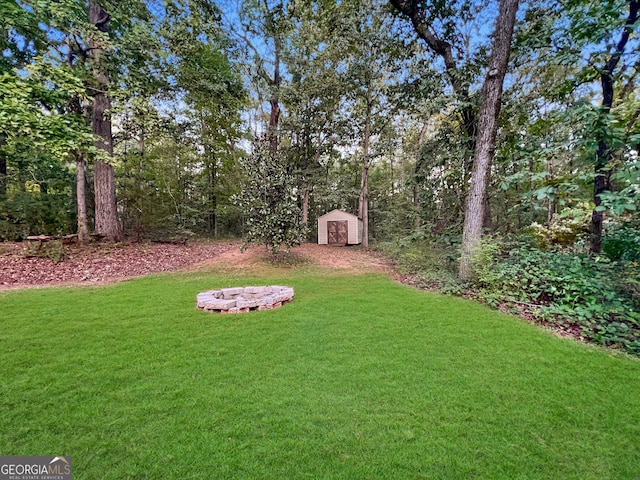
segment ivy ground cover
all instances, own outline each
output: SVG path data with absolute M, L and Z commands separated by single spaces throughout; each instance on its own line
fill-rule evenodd
M 267 479 L 477 478 L 498 479 L 634 479 L 640 477 L 640 362 L 635 359 L 553 336 L 519 320 L 464 300 L 417 291 L 378 275 L 334 275 L 318 269 L 300 268 L 264 270 L 259 276 L 209 272 L 155 276 L 97 288 L 66 288 L 5 292 L 0 297 L 0 448 L 1 455 L 72 455 L 75 479 L 160 479 L 166 478 Z M 197 292 L 223 286 L 287 284 L 295 288 L 295 300 L 281 309 L 235 316 L 206 313 L 194 307 Z

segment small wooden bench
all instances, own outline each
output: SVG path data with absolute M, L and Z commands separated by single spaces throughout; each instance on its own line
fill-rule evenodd
M 55 240 L 61 240 L 64 245 L 71 244 L 77 242 L 77 234 L 69 234 L 71 235 L 57 236 L 38 235 L 36 236 L 29 236 L 25 239 L 30 242 L 38 242 L 37 251 L 40 251 L 44 243 Z

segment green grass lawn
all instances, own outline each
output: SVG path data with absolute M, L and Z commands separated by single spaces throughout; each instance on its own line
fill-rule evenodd
M 464 300 L 417 291 L 378 275 L 346 276 L 308 268 L 273 269 L 259 277 L 209 273 L 161 275 L 103 287 L 41 289 L 0 294 L 0 455 L 72 455 L 76 479 L 237 479 L 599 479 L 635 480 L 640 477 L 640 361 L 555 337 L 517 319 Z M 234 316 L 205 313 L 194 308 L 195 294 L 209 288 L 255 285 L 284 284 L 295 287 L 296 300 L 280 309 Z

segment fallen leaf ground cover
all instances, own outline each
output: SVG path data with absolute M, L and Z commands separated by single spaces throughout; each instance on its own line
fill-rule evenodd
M 465 300 L 418 291 L 378 274 L 356 274 L 307 264 L 276 269 L 260 261 L 239 270 L 232 263 L 205 267 L 195 272 L 157 275 L 106 286 L 15 291 L 0 293 L 0 451 L 7 455 L 63 454 L 73 456 L 75 478 L 248 478 L 377 478 L 632 479 L 640 477 L 640 362 L 623 355 L 560 339 L 520 320 Z M 295 287 L 295 301 L 277 310 L 230 316 L 211 314 L 194 309 L 195 294 L 206 289 L 253 284 L 283 284 Z
M 219 255 L 229 250 L 239 248 L 237 243 L 228 242 L 214 243 L 190 243 L 186 245 L 159 243 L 96 244 L 87 246 L 63 246 L 64 260 L 58 261 L 44 257 L 43 252 L 36 256 L 37 244 L 24 243 L 0 243 L 0 289 L 76 283 L 84 283 L 88 284 L 110 282 L 143 275 L 180 269 Z

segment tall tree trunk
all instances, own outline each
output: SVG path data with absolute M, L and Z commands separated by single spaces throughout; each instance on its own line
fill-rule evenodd
M 556 205 L 555 201 L 549 197 L 547 207 L 547 226 L 550 227 L 553 219 L 554 213 L 555 215 Z M 550 159 L 547 164 L 547 170 L 549 180 L 553 179 L 554 172 L 553 159 Z
M 596 157 L 594 185 L 594 201 L 595 207 L 592 212 L 590 228 L 590 254 L 597 254 L 601 253 L 603 228 L 604 212 L 598 209 L 602 203 L 600 195 L 610 189 L 609 178 L 607 167 L 609 160 L 609 149 L 607 145 L 603 140 L 599 140 L 597 153 Z
M 270 151 L 273 155 L 277 152 L 278 146 L 278 129 L 279 119 L 281 111 L 279 105 L 279 89 L 281 84 L 280 63 L 280 56 L 281 44 L 280 39 L 276 36 L 274 39 L 275 50 L 274 67 L 273 77 L 270 83 L 274 91 L 270 100 L 270 114 L 268 134 L 269 138 Z
M 86 176 L 87 170 L 87 160 L 85 154 L 77 151 L 74 154 L 76 165 L 76 196 L 77 218 L 77 227 L 78 243 L 83 246 L 89 242 L 89 235 L 87 215 L 87 196 L 86 192 L 87 180 Z M 69 107 L 70 111 L 80 116 L 83 115 L 83 111 L 81 101 L 79 96 L 75 96 L 70 100 Z M 72 60 L 70 55 L 68 64 L 70 68 L 73 68 Z
M 107 241 L 120 241 L 122 238 L 122 231 L 118 220 L 117 207 L 115 195 L 115 175 L 113 167 L 106 163 L 99 161 L 94 161 L 94 186 L 95 208 L 95 229 L 96 233 L 103 236 Z
M 209 221 L 209 232 L 214 238 L 217 237 L 217 217 L 216 212 L 217 206 L 216 183 L 216 170 L 215 159 L 210 159 L 210 162 L 208 170 L 208 183 Z
M 7 164 L 6 157 L 0 153 L 0 197 L 4 197 L 6 195 L 7 187 Z
M 86 173 L 87 163 L 85 158 L 83 155 L 76 153 L 75 157 L 76 163 L 76 184 L 77 206 L 77 227 L 78 243 L 82 245 L 87 244 L 89 240 L 88 226 L 87 221 L 86 196 Z
M 117 210 L 115 172 L 113 166 L 101 160 L 96 159 L 94 166 L 95 214 L 95 225 L 96 233 L 102 235 L 109 241 L 119 241 L 122 237 L 122 230 L 119 222 Z M 95 93 L 93 100 L 91 123 L 93 133 L 96 137 L 95 146 L 104 151 L 109 158 L 113 156 L 113 145 L 111 119 L 108 111 L 111 107 L 110 99 L 107 95 L 109 80 L 102 63 L 103 49 L 98 42 L 92 39 L 89 43 L 92 53 L 92 65 L 95 84 Z M 108 33 L 110 17 L 103 6 L 95 0 L 89 0 L 89 21 L 101 32 Z
M 0 200 L 6 195 L 7 187 L 7 161 L 6 157 L 2 151 L 2 147 L 6 144 L 6 138 L 4 133 L 0 133 Z
M 208 232 L 214 239 L 217 235 L 217 218 L 216 214 L 217 206 L 217 196 L 216 191 L 217 185 L 217 170 L 216 159 L 210 142 L 211 138 L 211 129 L 205 120 L 205 116 L 203 114 L 200 119 L 201 123 L 201 135 L 203 139 L 203 143 L 205 167 L 205 172 L 207 176 L 207 185 L 206 194 L 208 202 L 206 213 L 208 225 Z
M 306 183 L 303 191 L 302 212 L 302 224 L 308 224 L 309 211 L 310 191 L 310 184 Z
M 145 188 L 146 152 L 146 136 L 144 126 L 141 126 L 140 134 L 138 139 L 139 161 L 139 185 L 138 185 L 141 195 Z
M 590 229 L 591 238 L 590 245 L 590 254 L 597 254 L 601 252 L 604 214 L 598 208 L 602 203 L 600 195 L 610 189 L 610 174 L 609 165 L 612 153 L 610 147 L 603 138 L 599 139 L 594 170 L 595 175 L 594 184 L 594 202 L 596 206 L 592 213 Z M 614 73 L 625 50 L 632 31 L 639 17 L 640 0 L 630 0 L 629 5 L 629 14 L 619 41 L 614 52 L 600 72 L 602 94 L 601 115 L 608 115 L 613 105 L 614 97 Z
M 362 247 L 368 248 L 369 244 L 369 208 L 368 193 L 369 171 L 370 162 L 369 153 L 371 130 L 371 122 L 372 102 L 370 96 L 370 92 L 367 92 L 367 104 L 365 118 L 365 126 L 363 140 L 363 153 L 361 173 L 361 189 L 359 201 L 358 215 L 361 219 L 363 223 L 362 236 Z
M 77 218 L 77 240 L 80 245 L 86 245 L 89 241 L 89 234 L 87 214 L 87 163 L 86 154 L 76 151 L 74 155 L 76 163 L 76 196 Z M 77 115 L 83 117 L 87 123 L 87 114 L 84 114 L 80 97 L 76 95 L 71 98 L 69 105 L 70 111 Z M 68 50 L 67 55 L 67 64 L 69 68 L 74 69 L 74 51 L 68 36 L 66 40 Z
M 424 145 L 428 128 L 428 122 L 425 121 L 421 129 L 418 140 L 418 146 L 414 171 L 413 199 L 414 219 L 414 229 L 417 234 L 422 226 L 421 212 L 422 210 L 422 202 L 420 192 L 420 182 L 422 166 L 423 162 L 422 157 Z
M 501 0 L 494 35 L 488 70 L 484 81 L 482 93 L 482 104 L 479 117 L 478 133 L 474 155 L 474 162 L 471 178 L 471 182 L 466 204 L 459 275 L 462 280 L 467 280 L 471 272 L 471 263 L 481 239 L 485 213 L 485 206 L 491 163 L 494 155 L 504 78 L 506 74 L 509 59 L 516 14 L 520 0 Z
M 483 229 L 490 232 L 494 230 L 494 223 L 491 208 L 490 200 L 488 194 L 485 194 L 484 206 L 483 225 Z
M 138 193 L 137 202 L 138 206 L 135 210 L 132 216 L 134 217 L 134 229 L 136 236 L 136 242 L 140 243 L 142 240 L 147 226 L 145 220 L 145 213 L 147 206 L 146 202 L 144 201 L 145 179 L 145 171 L 146 139 L 144 125 L 141 125 L 138 139 L 138 171 L 136 176 Z

